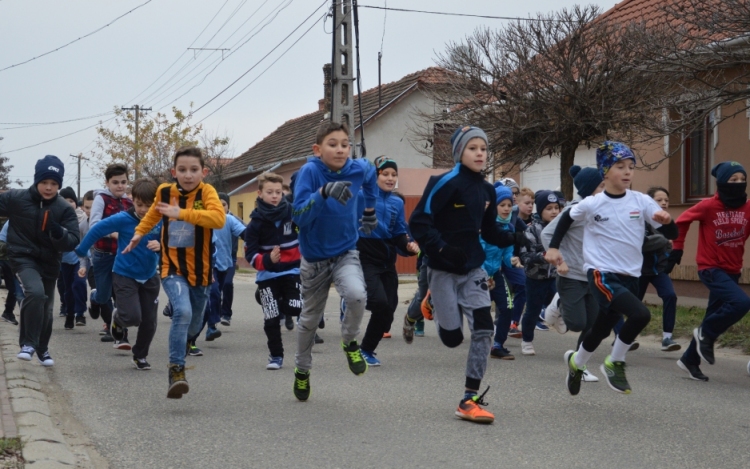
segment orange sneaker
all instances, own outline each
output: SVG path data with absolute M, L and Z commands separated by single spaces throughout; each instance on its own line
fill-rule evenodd
M 480 407 L 488 405 L 482 399 L 489 389 L 489 385 L 486 391 L 479 396 L 464 400 L 459 405 L 456 414 L 459 418 L 477 423 L 490 424 L 494 422 L 494 415 Z
M 514 338 L 522 338 L 522 333 L 518 328 L 518 324 L 514 322 L 511 322 L 511 325 L 509 331 L 508 336 Z
M 431 292 L 432 291 L 428 290 L 426 295 L 421 304 L 421 311 L 423 315 L 425 320 L 433 320 L 433 306 L 431 296 Z
M 383 335 L 384 340 L 385 339 L 388 339 L 392 337 L 391 333 L 389 332 L 385 332 Z

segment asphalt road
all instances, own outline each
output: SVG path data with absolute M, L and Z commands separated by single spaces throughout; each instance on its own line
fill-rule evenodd
M 409 467 L 668 468 L 746 468 L 750 466 L 750 377 L 746 371 L 748 357 L 732 352 L 717 351 L 717 365 L 702 368 L 712 379 L 707 383 L 692 381 L 674 364 L 680 353 L 662 353 L 655 339 L 642 340 L 641 349 L 628 355 L 628 375 L 634 392 L 626 397 L 610 390 L 605 383 L 584 383 L 579 397 L 566 393 L 563 353 L 575 345 L 575 334 L 536 333 L 536 357 L 520 357 L 520 339 L 509 339 L 508 347 L 518 356 L 514 362 L 491 360 L 484 383 L 492 386 L 486 398 L 497 421 L 488 427 L 458 420 L 453 414 L 462 394 L 467 344 L 451 350 L 439 343 L 433 323 L 427 323 L 426 336 L 407 346 L 401 338 L 399 324 L 415 285 L 402 285 L 393 338 L 384 340 L 378 350 L 383 365 L 357 377 L 349 372 L 339 344 L 338 297 L 333 290 L 326 312 L 327 327 L 320 332 L 326 343 L 315 346 L 310 401 L 301 404 L 292 395 L 295 331 L 282 333 L 288 358 L 281 371 L 265 371 L 268 354 L 260 310 L 253 297 L 254 286 L 247 277 L 237 277 L 233 323 L 217 341 L 197 343 L 206 352 L 204 357 L 188 357 L 190 392 L 180 400 L 166 400 L 169 320 L 161 315 L 149 358 L 153 370 L 135 371 L 129 355 L 99 341 L 97 321 L 71 331 L 63 330 L 63 321 L 56 318 L 50 351 L 56 362 L 52 379 L 63 389 L 70 411 L 82 424 L 101 455 L 109 461 L 111 468 L 190 468 Z M 601 377 L 598 367 L 610 347 L 604 347 L 593 356 L 591 367 Z

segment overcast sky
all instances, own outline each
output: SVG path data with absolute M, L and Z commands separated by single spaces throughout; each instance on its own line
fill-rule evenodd
M 18 124 L 69 120 L 111 112 L 115 107 L 140 105 L 164 112 L 175 106 L 185 111 L 201 107 L 257 63 L 321 5 L 324 0 L 153 0 L 105 28 L 65 48 L 21 65 L 0 72 L 0 150 L 14 167 L 10 176 L 31 184 L 36 160 L 47 154 L 57 155 L 67 164 L 64 184 L 75 187 L 76 165 L 70 154 L 89 156 L 96 142 L 96 124 L 101 120 L 111 126 L 111 115 L 61 124 L 18 128 Z M 196 112 L 192 122 L 202 121 L 205 129 L 230 135 L 237 157 L 285 121 L 315 111 L 323 94 L 322 65 L 331 60 L 331 21 L 317 23 L 303 39 L 258 79 L 259 75 L 326 11 L 329 0 L 295 34 L 227 91 Z M 383 47 L 383 82 L 395 81 L 408 74 L 434 65 L 435 56 L 449 41 L 459 41 L 479 26 L 501 27 L 506 21 L 431 15 L 361 8 L 360 12 L 362 89 L 377 87 L 377 53 Z M 0 0 L 0 70 L 62 46 L 107 24 L 147 0 L 101 1 L 97 0 Z M 435 0 L 360 0 L 360 4 L 470 14 L 522 17 L 574 5 L 574 0 L 474 0 L 470 2 Z M 83 165 L 81 192 L 100 187 L 104 177 Z M 221 61 L 220 51 L 194 53 L 186 48 L 191 47 L 232 48 Z M 615 0 L 592 1 L 604 11 L 617 4 Z M 217 112 L 207 117 L 255 79 L 244 91 Z M 38 145 L 39 143 L 78 131 L 72 135 Z

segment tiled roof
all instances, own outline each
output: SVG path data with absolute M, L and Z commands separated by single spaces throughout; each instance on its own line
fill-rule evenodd
M 225 170 L 229 177 L 236 177 L 248 172 L 248 167 L 252 165 L 256 172 L 276 163 L 310 155 L 317 130 L 327 111 L 319 110 L 312 113 L 287 121 L 266 137 L 234 160 Z M 432 67 L 406 76 L 397 81 L 382 85 L 382 108 L 378 108 L 378 87 L 362 92 L 362 107 L 365 124 L 377 118 L 391 106 L 420 87 L 443 82 L 446 77 L 446 72 L 440 68 Z M 359 103 L 355 95 L 354 119 L 359 124 Z

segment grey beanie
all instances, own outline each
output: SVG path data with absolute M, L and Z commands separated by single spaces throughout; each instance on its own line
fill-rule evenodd
M 488 143 L 488 139 L 486 134 L 481 128 L 470 126 L 465 126 L 456 130 L 451 138 L 452 150 L 452 154 L 454 161 L 456 164 L 460 163 L 463 152 L 467 143 L 474 138 L 480 138 L 484 140 L 487 145 Z

